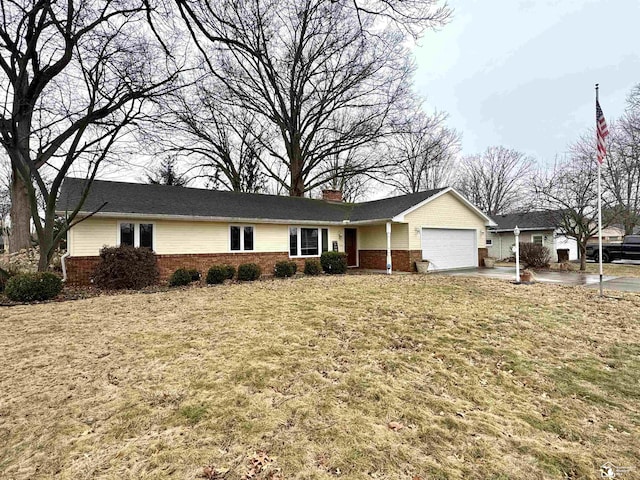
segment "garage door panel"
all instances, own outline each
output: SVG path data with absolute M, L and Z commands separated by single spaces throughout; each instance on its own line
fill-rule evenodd
M 423 258 L 430 261 L 430 270 L 436 270 L 473 267 L 477 266 L 477 261 L 476 230 L 467 229 L 423 228 L 422 233 L 422 252 Z

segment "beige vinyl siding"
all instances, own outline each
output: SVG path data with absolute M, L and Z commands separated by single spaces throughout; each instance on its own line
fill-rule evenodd
M 97 256 L 101 248 L 105 245 L 112 246 L 117 243 L 117 233 L 118 223 L 116 219 L 90 218 L 73 227 L 69 232 L 69 251 L 71 256 Z
M 428 227 L 457 228 L 464 228 L 475 229 L 477 232 L 477 243 L 479 248 L 483 248 L 486 244 L 485 239 L 486 232 L 485 219 L 475 212 L 451 193 L 446 193 L 404 216 L 408 226 L 409 250 L 421 250 L 421 240 L 420 233 L 416 231 L 417 228 Z
M 229 253 L 229 225 L 249 225 L 254 227 L 254 252 L 289 252 L 289 224 L 272 224 L 230 223 L 197 221 L 159 220 L 150 218 L 145 220 L 90 218 L 72 228 L 69 236 L 70 242 L 69 251 L 72 256 L 97 256 L 104 245 L 115 246 L 118 240 L 118 231 L 120 223 L 154 223 L 154 249 L 157 254 L 186 254 Z M 329 249 L 331 250 L 333 241 L 338 241 L 339 250 L 344 252 L 344 228 L 316 225 L 320 228 L 329 228 Z
M 358 233 L 357 246 L 359 250 L 386 250 L 387 246 L 386 229 L 386 224 L 381 225 L 363 226 L 358 227 Z M 394 250 L 405 250 L 409 249 L 408 232 L 407 224 L 393 223 L 391 231 L 391 248 Z

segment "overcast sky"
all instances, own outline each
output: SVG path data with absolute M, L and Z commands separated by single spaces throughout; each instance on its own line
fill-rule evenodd
M 600 102 L 607 120 L 622 115 L 626 94 L 635 84 L 640 83 L 640 0 L 450 0 L 449 4 L 455 9 L 452 21 L 440 31 L 427 33 L 414 51 L 418 67 L 415 78 L 416 90 L 427 99 L 427 109 L 444 110 L 450 114 L 449 124 L 463 134 L 463 154 L 479 153 L 490 145 L 503 145 L 528 153 L 541 162 L 553 161 L 554 156 L 565 152 L 569 143 L 595 124 L 594 83 L 600 83 Z

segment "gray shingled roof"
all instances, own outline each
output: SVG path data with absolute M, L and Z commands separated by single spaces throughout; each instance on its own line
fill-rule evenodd
M 375 201 L 356 204 L 340 203 L 297 197 L 242 193 L 159 185 L 129 183 L 95 180 L 82 209 L 83 212 L 95 212 L 106 202 L 100 213 L 127 214 L 162 215 L 219 218 L 337 222 L 390 219 L 442 190 L 438 189 Z M 85 180 L 67 177 L 63 185 L 57 207 L 58 212 L 72 210 L 78 203 Z
M 520 229 L 553 230 L 558 227 L 560 220 L 561 210 L 553 210 L 549 211 L 539 211 L 521 212 L 504 215 L 498 215 L 491 217 L 498 225 L 492 229 L 498 231 L 506 231 L 513 230 L 517 224 Z

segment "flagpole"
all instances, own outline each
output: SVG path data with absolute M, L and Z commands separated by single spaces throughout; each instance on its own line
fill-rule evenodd
M 601 298 L 603 295 L 603 267 L 602 236 L 602 212 L 601 179 L 601 163 L 597 158 L 598 170 L 598 178 L 597 182 L 598 196 L 598 232 L 599 254 L 598 256 L 599 260 L 599 291 Z M 599 99 L 599 84 L 595 84 L 596 98 L 596 104 Z M 598 125 L 595 126 L 598 130 Z

